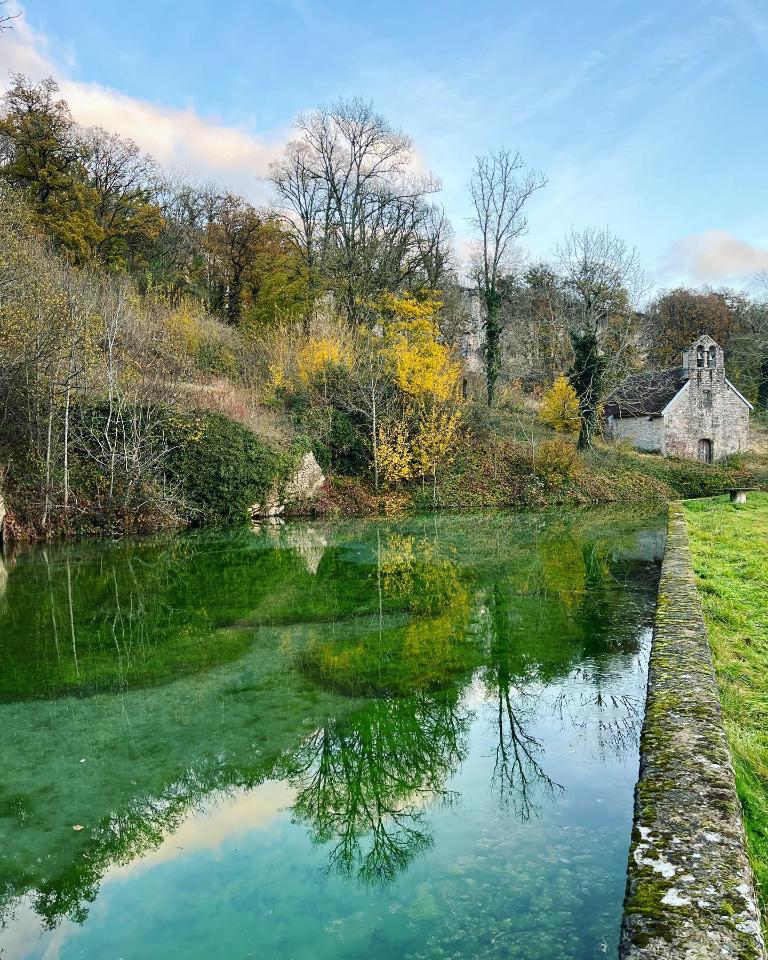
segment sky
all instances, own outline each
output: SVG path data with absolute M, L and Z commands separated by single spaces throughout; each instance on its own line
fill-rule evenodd
M 520 151 L 527 164 L 545 174 L 549 183 L 530 203 L 528 232 L 523 241 L 531 259 L 548 258 L 570 228 L 607 227 L 638 249 L 654 288 L 684 283 L 754 287 L 756 274 L 768 270 L 768 0 L 443 0 L 119 0 L 8 0 L 6 10 L 22 14 L 0 38 L 0 88 L 16 70 L 35 78 L 55 76 L 78 121 L 115 130 L 135 140 L 162 163 L 241 192 L 260 203 L 270 199 L 265 175 L 290 135 L 296 115 L 340 98 L 361 96 L 413 138 L 420 161 L 442 181 L 441 199 L 453 223 L 460 254 L 470 237 L 468 180 L 475 156 L 505 146 Z

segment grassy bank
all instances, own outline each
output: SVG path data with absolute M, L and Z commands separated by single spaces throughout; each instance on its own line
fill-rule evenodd
M 326 497 L 318 504 L 319 513 L 364 514 L 443 508 L 458 510 L 515 507 L 535 509 L 561 505 L 572 506 L 607 503 L 653 502 L 663 504 L 673 500 L 714 496 L 731 486 L 750 486 L 768 490 L 768 456 L 756 450 L 727 462 L 712 465 L 641 453 L 621 444 L 595 443 L 592 449 L 578 452 L 573 439 L 565 439 L 539 422 L 536 414 L 472 407 L 468 417 L 472 427 L 466 430 L 456 449 L 437 473 L 436 480 L 414 481 L 386 486 L 376 495 L 368 473 L 344 474 L 329 470 L 330 481 Z M 765 432 L 759 424 L 753 424 L 753 437 L 762 439 Z
M 724 497 L 685 503 L 686 507 L 694 565 L 709 630 L 727 730 L 735 766 L 737 787 L 744 810 L 750 856 L 759 890 L 764 919 L 768 902 L 768 494 L 752 493 L 746 506 L 736 508 Z

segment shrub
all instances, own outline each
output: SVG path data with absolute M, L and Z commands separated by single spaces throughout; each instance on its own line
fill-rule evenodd
M 550 485 L 559 485 L 574 477 L 578 471 L 579 463 L 578 451 L 574 443 L 563 438 L 558 437 L 551 440 L 547 440 L 540 443 L 537 448 L 534 466 L 535 474 Z
M 187 417 L 175 425 L 174 447 L 169 458 L 168 468 L 171 475 L 180 485 L 193 518 L 197 523 L 243 523 L 247 518 L 249 509 L 254 503 L 262 502 L 271 490 L 285 480 L 296 460 L 295 455 L 286 455 L 266 445 L 245 427 L 218 414 L 204 413 Z
M 370 458 L 369 442 L 362 427 L 348 414 L 328 404 L 311 404 L 306 394 L 298 394 L 292 398 L 291 406 L 296 430 L 307 435 L 311 442 L 311 446 L 323 470 L 348 475 L 364 474 L 368 469 Z
M 230 346 L 218 340 L 210 340 L 202 342 L 197 350 L 196 361 L 197 367 L 203 372 L 214 375 L 226 377 L 233 380 L 238 379 L 240 372 L 240 365 L 237 356 Z
M 574 434 L 578 432 L 580 425 L 579 402 L 578 395 L 566 376 L 559 376 L 543 397 L 540 414 L 540 420 L 559 433 Z

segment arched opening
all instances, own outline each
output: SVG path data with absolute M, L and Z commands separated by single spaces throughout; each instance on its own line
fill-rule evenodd
M 712 440 L 704 438 L 699 440 L 698 449 L 698 460 L 703 463 L 711 464 L 713 459 L 713 451 Z
M 716 346 L 710 346 L 707 353 L 707 367 L 715 367 L 717 360 Z
M 705 355 L 705 351 L 703 345 L 699 345 L 697 348 L 697 367 L 702 368 L 704 367 Z

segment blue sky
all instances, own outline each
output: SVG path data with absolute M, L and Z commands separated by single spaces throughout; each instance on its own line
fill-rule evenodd
M 748 284 L 768 263 L 768 7 L 764 0 L 539 0 L 426 0 L 354 3 L 343 0 L 210 0 L 107 2 L 103 0 L 25 0 L 23 21 L 0 39 L 0 83 L 11 69 L 55 73 L 80 120 L 118 128 L 170 162 L 262 198 L 264 187 L 258 179 L 287 136 L 295 114 L 339 97 L 361 95 L 413 136 L 423 162 L 443 180 L 443 199 L 461 244 L 468 234 L 467 182 L 474 155 L 504 145 L 520 150 L 526 160 L 549 176 L 549 185 L 532 203 L 526 245 L 534 256 L 546 256 L 571 226 L 606 225 L 637 246 L 656 285 L 679 281 Z

